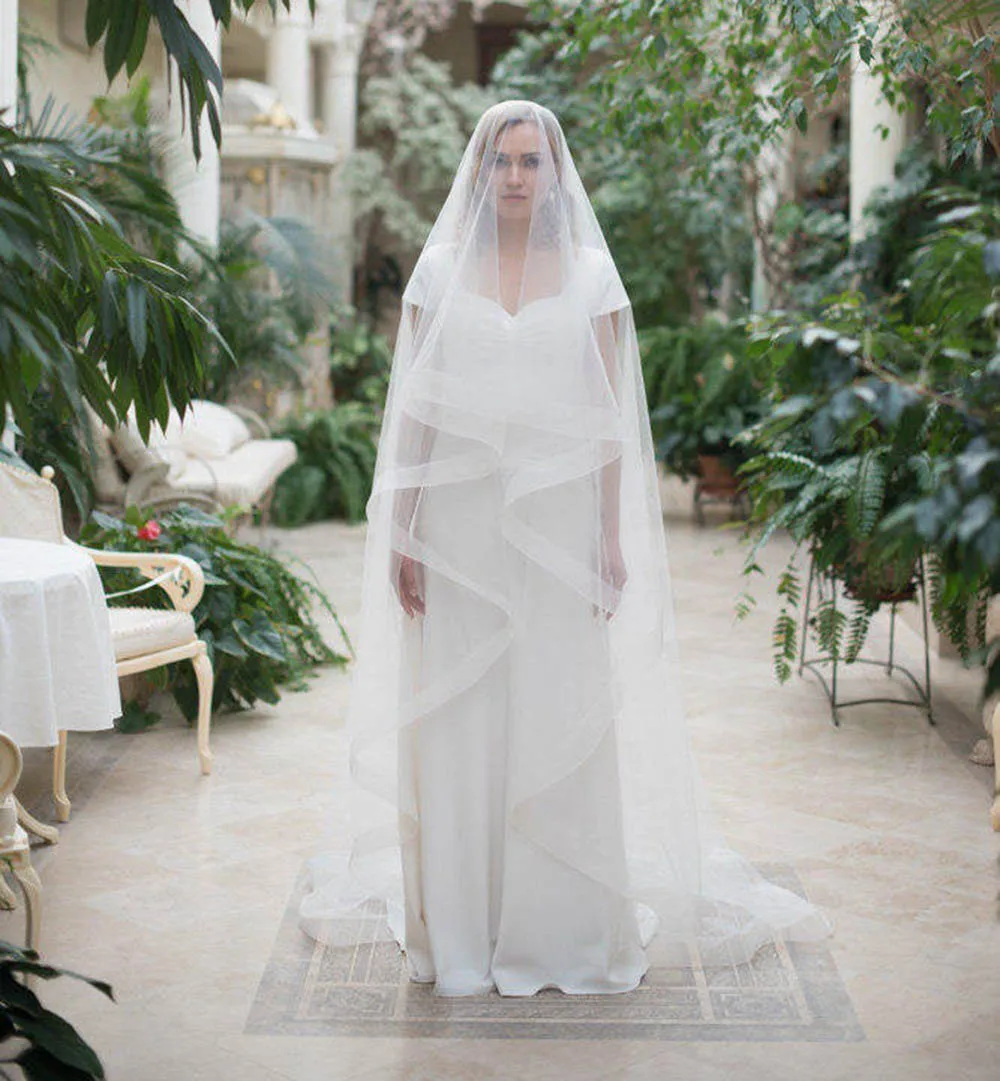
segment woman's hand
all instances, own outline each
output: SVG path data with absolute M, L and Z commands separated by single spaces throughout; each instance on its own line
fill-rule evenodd
M 411 618 L 418 614 L 425 614 L 424 589 L 424 571 L 423 564 L 409 556 L 394 553 L 395 568 L 393 577 L 397 595 L 406 614 Z
M 624 588 L 628 577 L 627 571 L 618 539 L 605 540 L 602 550 L 601 561 L 601 579 L 615 590 L 615 597 L 608 608 L 604 610 L 605 618 L 610 620 L 617 610 L 621 592 Z M 594 604 L 593 609 L 595 616 L 598 611 L 598 606 Z

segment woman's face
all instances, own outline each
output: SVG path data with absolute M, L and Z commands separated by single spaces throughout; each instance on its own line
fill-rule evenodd
M 531 122 L 523 122 L 504 129 L 494 148 L 492 182 L 495 194 L 498 217 L 509 220 L 528 220 L 536 201 L 551 184 L 551 165 L 547 162 L 543 164 L 545 152 L 542 134 L 537 125 Z

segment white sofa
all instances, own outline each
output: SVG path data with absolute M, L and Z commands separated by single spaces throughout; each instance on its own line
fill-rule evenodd
M 266 515 L 275 484 L 282 473 L 296 461 L 297 451 L 293 441 L 272 438 L 264 422 L 248 411 L 197 399 L 182 417 L 173 412 L 165 430 L 154 424 L 145 442 L 133 419 L 111 431 L 95 415 L 92 419 L 96 459 L 94 473 L 98 505 L 111 509 L 132 504 L 159 508 L 187 501 L 217 511 L 236 504 L 247 514 L 257 509 Z

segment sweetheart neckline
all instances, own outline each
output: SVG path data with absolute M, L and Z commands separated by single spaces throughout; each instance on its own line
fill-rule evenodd
M 536 298 L 523 305 L 515 312 L 511 312 L 501 303 L 490 297 L 472 290 L 466 290 L 468 295 L 483 301 L 508 319 L 513 321 L 534 306 L 544 302 L 561 298 L 565 291 L 558 293 Z

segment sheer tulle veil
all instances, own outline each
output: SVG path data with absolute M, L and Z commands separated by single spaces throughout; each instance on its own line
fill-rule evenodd
M 421 795 L 413 766 L 415 734 L 444 714 L 458 716 L 464 699 L 502 670 L 511 735 L 502 764 L 508 830 L 557 862 L 640 907 L 645 941 L 655 935 L 658 963 L 687 964 L 694 949 L 704 964 L 742 962 L 772 938 L 808 940 L 829 934 L 829 923 L 806 900 L 764 879 L 747 860 L 726 846 L 710 817 L 684 719 L 668 560 L 653 445 L 631 306 L 555 115 L 531 101 L 508 101 L 489 109 L 480 120 L 404 293 L 367 523 L 360 618 L 343 749 L 323 850 L 312 861 L 300 924 L 309 935 L 333 944 L 404 936 L 415 886 L 406 876 L 421 842 Z M 403 558 L 426 577 L 426 614 L 408 615 L 400 604 L 398 571 Z M 514 180 L 504 136 L 525 128 L 535 132 L 528 177 Z M 592 785 L 599 751 L 614 748 L 617 773 L 604 787 Z M 610 821 L 624 840 L 624 861 L 589 824 Z M 510 281 L 504 252 L 518 244 L 525 255 L 519 279 Z M 437 648 L 433 621 L 448 621 L 451 648 Z M 588 775 L 586 814 L 579 800 Z

